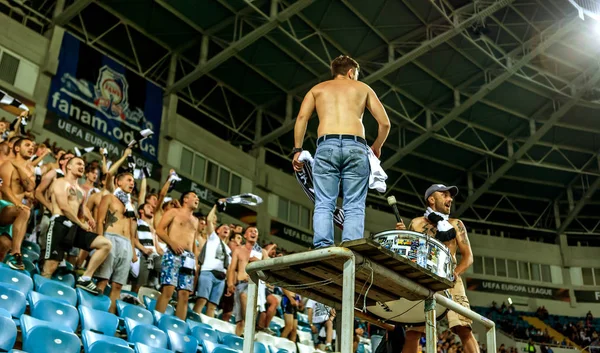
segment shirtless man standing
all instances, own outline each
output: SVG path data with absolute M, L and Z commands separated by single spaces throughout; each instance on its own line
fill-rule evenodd
M 194 285 L 196 265 L 195 250 L 195 239 L 199 229 L 198 220 L 193 214 L 199 204 L 199 198 L 192 190 L 182 194 L 180 200 L 181 207 L 171 209 L 163 215 L 156 231 L 158 235 L 168 246 L 163 256 L 160 282 L 162 286 L 161 294 L 156 304 L 155 310 L 164 313 L 176 287 L 178 291 L 178 300 L 176 314 L 181 320 L 186 320 L 189 296 L 194 290 Z
M 234 295 L 234 315 L 236 319 L 236 334 L 240 337 L 244 330 L 247 299 L 248 281 L 249 277 L 245 270 L 248 263 L 260 260 L 267 257 L 267 253 L 263 248 L 261 252 L 256 251 L 255 246 L 258 240 L 259 231 L 256 227 L 251 226 L 247 228 L 244 234 L 244 238 L 247 242 L 242 246 L 237 248 L 233 253 L 231 263 L 228 270 L 227 277 L 227 295 Z
M 317 149 L 314 156 L 313 176 L 315 196 L 315 204 L 313 228 L 314 232 L 314 245 L 316 249 L 334 245 L 333 213 L 335 209 L 341 180 L 343 197 L 343 208 L 346 217 L 342 234 L 342 242 L 362 238 L 364 233 L 365 204 L 368 187 L 369 171 L 368 149 L 362 119 L 365 107 L 369 110 L 379 125 L 377 138 L 371 146 L 374 155 L 379 159 L 381 150 L 390 130 L 390 122 L 383 106 L 373 90 L 367 85 L 358 81 L 359 67 L 358 62 L 347 56 L 339 56 L 331 62 L 331 70 L 333 79 L 316 85 L 306 95 L 300 108 L 294 130 L 293 166 L 295 171 L 301 171 L 303 164 L 299 159 L 307 126 L 315 108 L 319 119 Z
M 35 177 L 33 167 L 26 162 L 33 156 L 34 148 L 34 143 L 29 139 L 23 138 L 15 141 L 13 148 L 15 155 L 15 159 L 5 161 L 0 167 L 0 177 L 3 181 L 0 187 L 3 198 L 0 202 L 0 235 L 3 239 L 0 248 L 1 255 L 6 255 L 8 242 L 6 238 L 13 238 L 10 245 L 12 256 L 7 264 L 13 269 L 20 270 L 25 270 L 20 251 L 25 236 L 27 225 L 30 215 L 30 208 L 25 204 L 24 200 L 25 194 L 34 190 L 35 186 Z
M 91 231 L 95 226 L 94 221 L 86 207 L 84 195 L 78 184 L 78 179 L 82 177 L 85 169 L 85 163 L 80 157 L 73 157 L 67 164 L 64 178 L 57 179 L 52 184 L 52 198 L 51 207 L 52 215 L 47 235 L 47 245 L 44 256 L 43 277 L 50 278 L 57 268 L 59 263 L 64 258 L 64 253 L 73 247 L 79 248 L 87 251 L 96 250 L 92 256 L 85 272 L 77 281 L 77 287 L 95 294 L 99 294 L 92 278 L 96 270 L 109 254 L 112 246 L 107 238 L 97 235 Z M 82 221 L 78 215 L 83 214 L 87 221 Z
M 454 186 L 447 187 L 440 184 L 434 184 L 427 189 L 424 196 L 428 206 L 425 216 L 413 219 L 407 229 L 431 236 L 441 241 L 448 247 L 455 262 L 457 249 L 461 252 L 461 259 L 454 271 L 455 286 L 449 291 L 454 301 L 463 306 L 469 308 L 469 303 L 461 276 L 473 263 L 473 256 L 465 227 L 462 221 L 458 219 L 448 218 L 453 198 L 458 192 L 458 188 Z M 471 320 L 450 310 L 448 316 L 449 327 L 460 339 L 466 353 L 479 353 L 478 343 L 472 333 Z M 419 341 L 425 330 L 425 326 L 407 328 L 403 353 L 417 353 Z M 403 229 L 403 224 L 398 224 L 397 228 Z
M 120 298 L 121 288 L 127 282 L 132 261 L 137 261 L 132 238 L 135 234 L 137 228 L 136 213 L 131 202 L 131 194 L 135 182 L 132 174 L 128 172 L 123 172 L 116 177 L 117 188 L 114 192 L 103 197 L 98 210 L 97 234 L 100 236 L 104 235 L 112 244 L 112 249 L 108 256 L 95 273 L 95 277 L 99 279 L 97 286 L 99 291 L 103 292 L 109 280 L 111 280 L 111 290 L 110 294 L 111 304 L 109 309 L 110 313 L 116 313 L 116 300 Z

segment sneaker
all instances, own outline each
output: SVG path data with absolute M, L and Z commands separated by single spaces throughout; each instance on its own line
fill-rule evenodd
M 325 352 L 334 352 L 331 345 L 326 345 L 324 349 Z
M 95 295 L 99 295 L 100 293 L 97 288 L 95 284 L 92 280 L 88 280 L 86 281 L 79 278 L 77 281 L 76 287 L 80 288 L 90 293 Z
M 8 262 L 8 266 L 12 269 L 17 270 L 25 270 L 25 267 L 22 260 L 22 254 L 18 253 L 12 255 Z
M 270 335 L 275 335 L 275 332 L 273 331 L 269 328 L 263 328 L 259 330 Z

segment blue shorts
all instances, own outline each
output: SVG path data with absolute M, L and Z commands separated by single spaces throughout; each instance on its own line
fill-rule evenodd
M 194 292 L 194 283 L 196 260 L 194 254 L 188 251 L 184 251 L 181 255 L 177 255 L 168 247 L 162 258 L 162 267 L 160 277 L 160 282 L 162 286 L 169 285 L 174 286 L 179 290 L 185 290 L 190 292 Z
M 10 238 L 12 238 L 12 228 L 13 228 L 12 224 L 8 224 L 10 225 L 0 225 L 0 235 L 6 235 Z M 4 200 L 0 200 L 0 213 L 5 207 L 14 206 L 14 204 L 8 201 Z
M 201 271 L 198 282 L 198 287 L 196 295 L 200 298 L 204 298 L 209 302 L 218 305 L 224 292 L 225 286 L 225 279 L 220 280 L 216 278 L 212 271 Z

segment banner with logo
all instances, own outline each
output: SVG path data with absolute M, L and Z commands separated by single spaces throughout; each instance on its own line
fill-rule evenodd
M 600 291 L 591 291 L 579 290 L 575 290 L 574 292 L 576 301 L 579 303 L 600 303 Z
M 142 141 L 134 152 L 138 166 L 144 165 L 153 169 L 157 163 L 160 127 L 162 112 L 163 93 L 162 89 L 87 45 L 66 32 L 60 50 L 58 71 L 52 80 L 47 106 L 48 110 L 44 124 L 46 129 L 72 140 L 83 147 L 97 146 L 107 148 L 111 157 L 121 156 L 128 143 L 135 138 L 136 132 L 148 128 L 154 131 L 154 135 Z
M 271 219 L 271 232 L 270 234 L 306 247 L 313 247 L 313 236 L 305 232 L 299 230 L 293 227 L 289 226 L 274 219 Z
M 552 288 L 540 286 L 518 284 L 496 281 L 477 279 L 471 278 L 467 278 L 467 290 L 476 291 L 500 293 L 509 295 L 539 298 L 564 301 L 570 301 L 569 290 L 567 289 Z
M 196 193 L 200 200 L 200 202 L 210 207 L 214 206 L 218 199 L 227 197 L 231 195 L 225 195 L 200 184 L 194 182 L 180 175 L 182 180 L 176 183 L 174 189 L 181 193 L 186 192 L 191 190 Z M 255 209 L 239 204 L 227 204 L 225 212 L 226 214 L 247 224 L 251 225 L 255 225 L 257 221 L 256 218 L 257 213 Z

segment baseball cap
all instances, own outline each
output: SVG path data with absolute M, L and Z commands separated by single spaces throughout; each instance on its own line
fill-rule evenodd
M 433 184 L 427 189 L 425 193 L 424 198 L 426 201 L 434 192 L 441 191 L 449 191 L 452 197 L 453 197 L 458 194 L 459 190 L 456 186 L 446 186 L 442 184 Z

